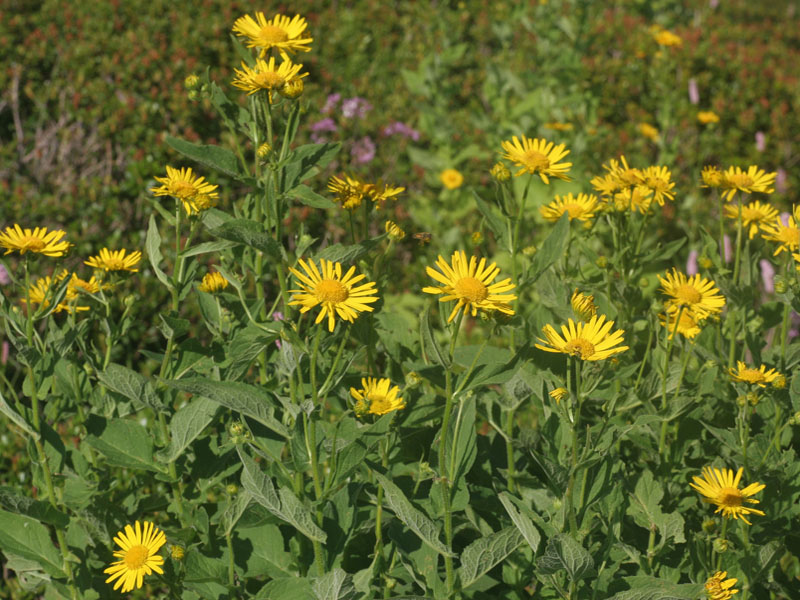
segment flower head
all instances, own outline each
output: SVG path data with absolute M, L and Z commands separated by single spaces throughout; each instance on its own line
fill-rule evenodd
M 675 183 L 671 181 L 671 173 L 666 166 L 649 166 L 643 172 L 643 186 L 649 189 L 653 194 L 653 200 L 659 204 L 659 206 L 663 206 L 665 200 L 674 201 L 674 194 L 673 190 Z
M 647 123 L 643 122 L 638 124 L 638 129 L 640 134 L 645 137 L 653 141 L 657 141 L 659 138 L 659 130 L 655 127 Z
M 91 257 L 83 263 L 98 270 L 111 271 L 121 271 L 138 272 L 137 264 L 142 260 L 142 254 L 139 250 L 126 255 L 126 250 L 122 249 L 117 251 L 112 251 L 107 248 L 103 248 L 97 256 Z
M 535 343 L 535 347 L 548 352 L 568 354 L 584 360 L 593 361 L 602 360 L 629 349 L 629 346 L 618 346 L 624 342 L 623 335 L 625 330 L 618 330 L 611 333 L 614 321 L 606 321 L 605 315 L 594 315 L 588 323 L 580 322 L 576 325 L 572 319 L 568 319 L 568 325 L 561 325 L 562 336 L 558 334 L 554 327 L 549 324 L 542 328 L 546 339 L 538 338 L 539 343 Z
M 555 400 L 558 405 L 562 399 L 568 395 L 568 390 L 563 387 L 558 387 L 549 392 L 549 396 Z
M 749 239 L 753 239 L 758 231 L 760 226 L 765 225 L 779 217 L 778 210 L 768 204 L 755 201 L 741 206 L 741 214 L 743 227 L 748 228 Z M 726 217 L 733 220 L 738 220 L 739 216 L 739 206 L 735 204 L 727 204 L 723 206 L 723 210 Z
M 508 315 L 513 315 L 514 311 L 508 303 L 516 299 L 515 295 L 508 293 L 517 286 L 508 278 L 497 283 L 491 283 L 501 271 L 493 262 L 487 267 L 485 258 L 481 258 L 479 263 L 474 255 L 468 261 L 464 251 L 455 251 L 449 265 L 440 254 L 435 264 L 439 270 L 427 266 L 426 273 L 442 285 L 438 287 L 430 286 L 423 288 L 422 292 L 441 295 L 440 302 L 456 300 L 456 304 L 449 316 L 448 322 L 452 321 L 463 307 L 465 312 L 469 311 L 472 316 L 476 316 L 478 310 L 489 312 L 495 310 Z
M 551 222 L 556 222 L 566 212 L 570 221 L 577 219 L 583 222 L 586 222 L 593 218 L 598 208 L 598 198 L 592 194 L 579 193 L 576 198 L 572 193 L 562 196 L 556 195 L 554 200 L 546 206 L 540 207 L 540 212 L 545 219 Z
M 328 182 L 328 191 L 335 195 L 334 202 L 340 203 L 344 209 L 355 210 L 360 207 L 366 193 L 365 183 L 354 176 L 345 174 L 341 177 L 337 176 L 332 176 Z
M 509 169 L 501 162 L 497 162 L 490 170 L 490 174 L 496 181 L 501 183 L 507 181 L 511 178 L 511 173 Z
M 67 270 L 62 270 L 62 272 L 54 277 L 46 276 L 38 279 L 30 285 L 27 295 L 32 305 L 40 305 L 46 308 L 50 306 L 53 295 L 57 288 L 57 284 L 63 281 L 67 274 Z M 63 297 L 66 302 L 59 302 L 53 311 L 55 314 L 64 311 L 70 313 L 88 311 L 91 307 L 83 305 L 78 305 L 76 301 L 79 293 L 77 290 L 78 285 L 72 279 L 68 282 L 66 291 Z M 89 285 L 89 282 L 80 281 L 73 273 L 72 277 L 79 282 Z M 95 291 L 100 291 L 95 281 L 94 285 Z M 26 303 L 27 299 L 23 297 L 22 302 Z
M 114 541 L 122 549 L 114 552 L 114 557 L 119 559 L 103 572 L 109 575 L 106 584 L 117 579 L 113 589 L 115 590 L 122 586 L 121 592 L 125 593 L 142 587 L 144 575 L 149 575 L 153 572 L 163 574 L 161 567 L 165 559 L 156 554 L 166 541 L 166 537 L 164 533 L 150 522 L 144 521 L 143 528 L 137 520 L 134 526 L 126 525 L 124 532 L 120 531 Z
M 163 184 L 159 187 L 151 188 L 151 192 L 157 196 L 170 196 L 182 202 L 185 212 L 189 215 L 200 212 L 214 205 L 219 195 L 216 190 L 218 186 L 206 182 L 204 177 L 195 175 L 190 167 L 178 169 L 166 166 L 167 177 L 155 177 L 156 181 Z
M 549 184 L 549 177 L 555 177 L 567 181 L 571 179 L 566 175 L 573 163 L 559 163 L 570 151 L 565 149 L 565 144 L 556 145 L 544 139 L 530 139 L 523 135 L 520 140 L 517 136 L 513 136 L 511 141 L 503 141 L 501 145 L 505 153 L 503 157 L 521 168 L 514 176 L 518 176 L 527 173 L 533 174 L 538 173 L 544 183 Z
M 718 571 L 706 580 L 705 587 L 707 600 L 728 600 L 740 590 L 732 589 L 738 580 L 735 578 L 726 579 L 728 573 Z
M 699 111 L 697 114 L 697 120 L 702 124 L 708 124 L 717 123 L 720 121 L 720 117 L 716 113 L 712 111 Z
M 440 173 L 439 178 L 442 183 L 449 191 L 461 187 L 464 179 L 462 173 L 453 168 L 448 168 Z
M 702 183 L 701 187 L 713 188 L 717 188 L 722 185 L 723 173 L 715 166 L 705 166 L 702 170 L 701 175 L 703 183 Z
M 723 190 L 722 197 L 730 202 L 737 190 L 749 194 L 756 192 L 760 192 L 770 194 L 774 192 L 774 188 L 771 187 L 774 183 L 777 173 L 768 173 L 754 165 L 750 165 L 747 171 L 743 171 L 740 167 L 730 167 L 723 172 L 720 186 Z
M 201 284 L 197 287 L 200 291 L 213 294 L 224 290 L 229 284 L 229 283 L 222 274 L 216 271 L 206 273 L 203 278 Z
M 398 195 L 405 191 L 405 187 L 397 187 L 387 184 L 380 180 L 375 183 L 366 183 L 362 185 L 366 195 L 369 199 L 379 207 L 381 206 L 384 201 L 391 199 L 392 201 L 396 201 Z
M 305 18 L 296 15 L 292 18 L 282 15 L 276 15 L 271 20 L 267 20 L 263 12 L 257 11 L 255 20 L 249 14 L 239 18 L 234 23 L 233 30 L 238 36 L 247 38 L 245 43 L 248 48 L 260 48 L 259 56 L 263 57 L 269 49 L 274 48 L 279 51 L 284 60 L 288 60 L 288 53 L 301 52 L 308 52 L 313 38 L 303 36 L 307 26 Z
M 577 318 L 584 322 L 589 320 L 596 315 L 596 307 L 593 296 L 584 294 L 576 288 L 571 298 L 571 304 L 573 312 Z
M 42 254 L 51 257 L 61 257 L 65 255 L 71 244 L 61 239 L 67 234 L 61 230 L 53 230 L 48 232 L 46 227 L 27 228 L 23 229 L 16 223 L 13 227 L 6 227 L 5 232 L 0 233 L 0 245 L 6 249 L 5 255 L 17 250 L 22 256 L 27 252 Z
M 701 331 L 702 320 L 698 319 L 689 311 L 679 311 L 680 316 L 677 325 L 677 333 L 688 339 L 694 339 Z M 675 319 L 678 313 L 659 314 L 659 321 L 662 326 L 667 329 L 669 339 L 671 339 L 676 331 L 676 323 Z
M 388 219 L 385 224 L 385 228 L 386 232 L 391 240 L 396 241 L 402 240 L 406 235 L 402 228 L 396 223 Z
M 667 271 L 664 277 L 658 276 L 662 286 L 662 290 L 669 298 L 665 303 L 668 314 L 678 313 L 681 307 L 685 307 L 695 321 L 706 318 L 710 315 L 720 313 L 725 303 L 725 299 L 720 293 L 714 282 L 706 279 L 698 274 L 689 277 L 673 268 L 672 272 Z
M 736 382 L 740 382 L 758 386 L 762 388 L 766 387 L 766 384 L 771 383 L 782 375 L 773 368 L 767 371 L 766 366 L 762 365 L 758 368 L 751 368 L 741 361 L 737 361 L 737 368 L 729 368 L 729 374 L 732 380 Z
M 352 323 L 361 311 L 372 312 L 374 308 L 368 305 L 379 300 L 374 282 L 356 285 L 366 277 L 362 274 L 355 275 L 355 267 L 351 267 L 343 276 L 341 263 L 320 259 L 320 267 L 312 260 L 306 261 L 298 259 L 304 273 L 292 267 L 289 269 L 296 279 L 300 289 L 289 290 L 294 294 L 288 305 L 293 306 L 300 306 L 300 312 L 304 313 L 319 305 L 321 309 L 314 323 L 320 323 L 327 315 L 329 332 L 333 332 L 336 317 Z
M 667 30 L 659 29 L 653 32 L 654 39 L 658 45 L 666 47 L 681 47 L 684 41 L 677 35 Z
M 288 84 L 307 76 L 307 73 L 299 73 L 303 66 L 302 64 L 293 64 L 288 58 L 276 66 L 274 57 L 270 57 L 268 61 L 258 58 L 253 69 L 246 63 L 242 61 L 242 70 L 234 69 L 235 76 L 232 82 L 233 86 L 245 91 L 250 95 L 254 94 L 260 91 L 266 91 L 269 103 L 273 103 L 273 92 L 279 92 Z
M 703 467 L 703 477 L 693 476 L 694 483 L 689 485 L 701 494 L 704 502 L 716 504 L 718 508 L 715 512 L 722 512 L 724 517 L 737 519 L 741 517 L 745 523 L 750 524 L 745 516 L 752 514 L 765 515 L 763 511 L 745 506 L 744 502 L 756 504 L 760 501 L 749 497 L 764 489 L 764 484 L 754 483 L 740 490 L 738 486 L 744 469 L 740 467 L 735 476 L 731 469 L 722 469 Z
M 399 387 L 395 386 L 390 389 L 391 381 L 387 378 L 378 379 L 370 377 L 361 379 L 362 388 L 358 390 L 352 387 L 350 389 L 350 394 L 356 401 L 354 409 L 357 416 L 361 417 L 367 414 L 384 415 L 394 411 L 404 409 L 406 405 L 402 397 L 398 397 Z
M 637 185 L 632 187 L 627 187 L 614 194 L 612 199 L 607 200 L 607 206 L 613 206 L 616 211 L 621 212 L 629 211 L 644 214 L 648 212 L 652 203 L 653 197 L 653 193 L 651 189 L 643 185 Z
M 764 224 L 761 226 L 763 239 L 779 243 L 773 255 L 777 255 L 784 251 L 793 252 L 800 249 L 800 206 L 795 209 L 794 214 L 789 216 L 785 225 L 779 216 L 775 218 L 773 223 L 769 224 Z

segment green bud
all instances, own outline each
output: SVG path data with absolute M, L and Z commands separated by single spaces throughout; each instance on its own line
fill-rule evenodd
M 715 532 L 717 528 L 717 523 L 715 519 L 707 519 L 703 521 L 702 526 L 703 531 L 708 534 L 711 534 Z
M 232 483 L 226 486 L 226 491 L 228 494 L 232 496 L 238 493 L 239 489 L 237 485 Z
M 604 256 L 600 256 L 596 259 L 595 263 L 598 268 L 603 269 L 607 268 L 608 264 L 608 259 Z
M 194 74 L 190 74 L 192 75 L 187 76 L 184 81 L 184 85 L 187 90 L 194 90 L 199 85 L 200 81 L 198 76 Z
M 730 547 L 730 544 L 728 540 L 723 538 L 716 538 L 713 543 L 713 547 L 715 552 L 719 554 L 725 553 Z

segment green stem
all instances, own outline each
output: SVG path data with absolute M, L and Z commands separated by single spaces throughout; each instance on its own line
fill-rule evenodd
M 722 526 L 720 534 L 719 539 L 724 540 L 726 539 L 726 535 L 728 523 L 728 519 L 723 517 L 722 522 Z M 722 557 L 723 553 L 718 552 L 716 556 L 715 565 L 714 571 L 720 571 L 722 563 Z
M 235 586 L 235 574 L 234 553 L 231 536 L 229 530 L 226 534 L 226 541 L 228 552 L 228 584 L 231 588 Z
M 659 441 L 659 448 L 658 453 L 660 457 L 665 458 L 666 446 L 665 446 L 668 423 L 666 418 L 667 400 L 667 382 L 669 370 L 669 363 L 674 342 L 685 306 L 681 306 L 676 315 L 672 331 L 670 336 L 669 327 L 665 327 L 666 345 L 666 349 L 662 373 L 662 396 L 661 411 L 663 420 L 662 422 Z M 666 323 L 670 322 L 667 319 Z
M 574 385 L 576 404 L 575 414 L 571 430 L 571 462 L 570 475 L 566 492 L 565 502 L 571 533 L 577 537 L 578 528 L 576 510 L 574 503 L 574 488 L 577 474 L 578 454 L 578 437 L 582 405 L 581 384 L 581 372 L 582 364 L 579 360 L 574 363 L 574 375 L 575 381 Z M 569 380 L 573 365 L 573 360 L 571 356 L 568 356 L 568 368 L 567 379 Z
M 515 489 L 515 467 L 513 441 L 513 435 L 515 408 L 510 408 L 507 413 L 505 426 L 506 442 L 507 472 L 507 487 L 509 492 L 513 493 Z
M 312 397 L 313 411 L 310 419 L 308 415 L 303 414 L 306 443 L 310 458 L 315 497 L 318 505 L 316 509 L 317 524 L 321 527 L 323 523 L 323 514 L 319 504 L 324 493 L 319 470 L 316 425 L 316 415 L 318 408 L 321 412 L 322 407 L 318 405 L 319 400 L 317 384 L 316 368 L 322 331 L 322 325 L 318 325 L 310 360 L 310 381 Z M 319 577 L 325 572 L 325 562 L 321 543 L 317 540 L 313 540 L 315 563 Z
M 737 229 L 736 240 L 735 257 L 733 279 L 733 283 L 734 287 L 738 286 L 740 270 L 742 230 L 742 207 L 741 196 L 738 200 L 738 208 Z
M 516 284 L 518 281 L 517 256 L 519 241 L 519 233 L 528 194 L 533 175 L 530 174 L 524 189 L 522 198 L 519 204 L 510 244 L 512 269 L 512 281 Z M 512 328 L 510 335 L 510 350 L 515 354 L 515 329 Z

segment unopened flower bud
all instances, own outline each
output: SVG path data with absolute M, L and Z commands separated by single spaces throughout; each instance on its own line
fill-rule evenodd
M 600 256 L 596 259 L 595 263 L 597 267 L 601 269 L 605 269 L 608 265 L 608 261 L 606 257 L 604 256 Z
M 231 436 L 241 436 L 245 430 L 243 424 L 239 422 L 236 422 L 231 424 L 229 428 L 229 432 Z
M 388 219 L 385 224 L 385 229 L 388 236 L 391 240 L 396 241 L 402 240 L 406 235 L 403 229 L 394 222 Z
M 182 560 L 185 554 L 185 551 L 183 547 L 178 545 L 171 545 L 170 550 L 170 554 L 173 559 L 178 561 Z
M 137 301 L 137 299 L 135 295 L 132 294 L 125 297 L 123 302 L 126 308 L 130 308 L 134 306 Z
M 262 159 L 266 159 L 272 151 L 272 146 L 268 143 L 262 143 L 258 148 L 256 152 L 258 158 Z
M 230 495 L 232 496 L 238 493 L 239 487 L 235 484 L 231 483 L 226 486 L 226 492 Z
M 491 168 L 490 173 L 495 180 L 499 182 L 505 182 L 511 178 L 511 173 L 509 169 L 502 163 L 498 162 Z
M 715 532 L 717 528 L 717 523 L 715 519 L 707 519 L 703 521 L 702 526 L 703 531 L 708 534 L 711 534 Z
M 192 74 L 185 78 L 184 83 L 184 87 L 188 90 L 192 90 L 196 89 L 200 82 L 199 76 Z
M 471 240 L 474 246 L 475 245 L 479 245 L 483 242 L 484 238 L 483 233 L 479 231 L 475 231 L 471 236 Z
M 522 249 L 523 256 L 530 257 L 534 255 L 536 251 L 536 247 L 534 246 L 527 246 Z
M 781 374 L 776 377 L 772 382 L 773 388 L 778 389 L 784 389 L 787 384 L 787 380 L 785 376 Z
M 713 545 L 714 551 L 719 554 L 725 553 L 729 549 L 730 545 L 728 540 L 723 538 L 715 538 Z
M 279 89 L 279 93 L 283 96 L 289 99 L 296 99 L 302 95 L 304 90 L 304 84 L 302 79 L 294 79 L 289 81 L 288 81 Z
M 196 101 L 198 100 L 200 96 L 197 90 L 188 90 L 187 95 L 188 99 L 192 101 Z
M 701 256 L 698 260 L 698 264 L 701 268 L 706 270 L 710 269 L 713 265 L 713 263 L 711 259 L 706 256 Z
M 405 381 L 407 387 L 414 387 L 420 384 L 422 380 L 417 371 L 411 371 L 406 374 Z
M 737 397 L 736 402 L 736 403 L 739 407 L 743 407 L 747 405 L 748 399 L 746 395 L 744 395 Z
M 774 283 L 774 288 L 776 293 L 781 294 L 786 293 L 788 286 L 786 280 L 781 277 L 776 277 Z
M 759 402 L 760 398 L 757 392 L 749 392 L 746 396 L 747 400 L 750 404 L 752 406 L 756 406 Z
M 648 279 L 646 277 L 642 277 L 639 281 L 639 286 L 644 289 L 648 287 L 650 283 Z

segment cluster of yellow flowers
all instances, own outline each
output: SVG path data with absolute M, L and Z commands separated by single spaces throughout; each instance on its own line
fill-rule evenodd
M 594 177 L 590 183 L 602 199 L 601 207 L 604 211 L 633 212 L 647 213 L 654 201 L 660 206 L 664 206 L 665 200 L 674 201 L 674 183 L 671 179 L 671 171 L 665 166 L 652 166 L 642 169 L 629 166 L 625 156 L 620 156 L 620 160 L 612 159 L 602 167 L 607 171 L 605 175 Z
M 334 202 L 341 204 L 342 208 L 353 211 L 360 207 L 364 199 L 369 200 L 379 207 L 385 201 L 389 199 L 396 200 L 397 196 L 403 192 L 405 188 L 391 186 L 380 181 L 373 183 L 366 182 L 354 175 L 345 174 L 341 176 L 332 176 L 328 183 L 328 189 L 334 196 Z

